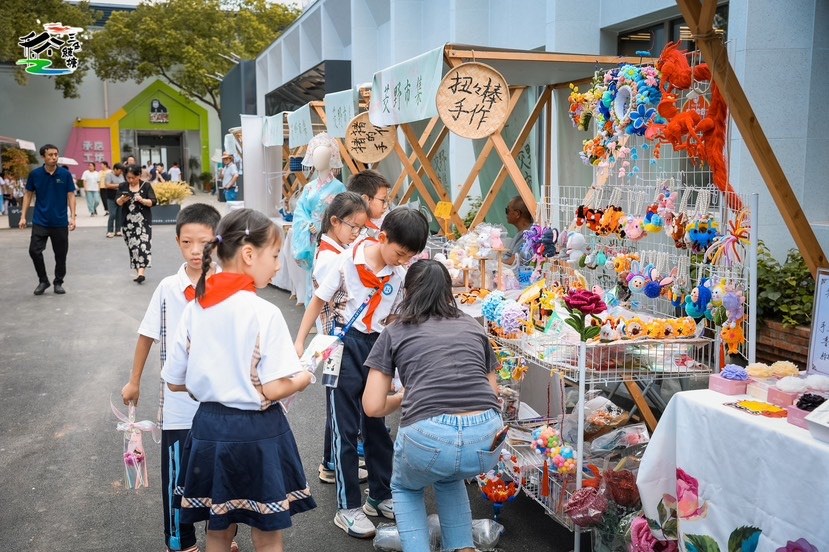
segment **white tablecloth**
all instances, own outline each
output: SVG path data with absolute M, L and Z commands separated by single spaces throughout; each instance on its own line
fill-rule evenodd
M 748 397 L 731 397 L 707 390 L 676 393 L 670 401 L 646 450 L 638 475 L 638 482 L 646 518 L 665 521 L 667 511 L 662 508 L 679 495 L 678 509 L 678 532 L 681 539 L 696 545 L 695 551 L 727 551 L 735 549 L 728 545 L 733 532 L 741 527 L 759 528 L 756 551 L 772 552 L 792 541 L 803 538 L 821 551 L 829 551 L 829 444 L 814 439 L 808 431 L 787 423 L 785 419 L 774 419 L 752 415 L 723 404 Z M 704 537 L 711 539 L 719 546 L 715 548 Z M 745 530 L 746 535 L 757 531 Z

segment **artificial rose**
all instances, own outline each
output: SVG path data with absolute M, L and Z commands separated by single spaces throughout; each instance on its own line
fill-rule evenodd
M 564 298 L 564 302 L 569 310 L 579 310 L 585 315 L 596 315 L 607 310 L 607 306 L 602 300 L 600 296 L 590 291 L 584 290 L 570 290 Z
M 677 487 L 677 511 L 679 518 L 687 520 L 692 520 L 705 517 L 707 514 L 708 505 L 704 502 L 700 505 L 699 496 L 699 484 L 697 480 L 689 475 L 678 467 L 676 471 Z
M 657 539 L 652 533 L 645 518 L 640 516 L 634 519 L 631 524 L 631 545 L 629 550 L 632 552 L 678 552 L 677 541 L 662 541 Z
M 786 547 L 781 547 L 776 550 L 776 552 L 819 552 L 817 547 L 808 542 L 805 538 L 801 538 L 796 541 L 787 541 Z

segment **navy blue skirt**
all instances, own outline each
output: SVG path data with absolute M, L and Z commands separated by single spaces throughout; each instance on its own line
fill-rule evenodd
M 249 411 L 230 408 L 218 403 L 200 403 L 182 453 L 182 479 L 176 489 L 181 506 L 183 524 L 208 520 L 210 530 L 224 530 L 234 523 L 241 523 L 265 531 L 280 530 L 291 526 L 291 515 L 315 508 L 316 504 L 311 496 L 295 440 L 282 408 L 278 403 L 263 411 Z

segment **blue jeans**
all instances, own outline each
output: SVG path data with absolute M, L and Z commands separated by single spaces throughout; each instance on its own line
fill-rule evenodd
M 494 438 L 503 425 L 500 414 L 493 409 L 482 413 L 465 416 L 441 415 L 399 428 L 394 448 L 393 470 L 391 483 L 396 521 L 404 552 L 429 552 L 429 537 L 424 495 L 425 488 L 431 485 L 434 489 L 441 528 L 443 550 L 451 550 L 473 547 L 471 510 L 464 480 L 488 471 L 497 463 L 501 446 L 490 450 Z
M 101 202 L 101 197 L 99 191 L 92 191 L 86 190 L 86 200 L 88 209 L 91 215 L 97 213 L 97 208 Z

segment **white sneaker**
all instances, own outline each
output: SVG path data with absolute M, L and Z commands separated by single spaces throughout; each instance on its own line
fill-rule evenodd
M 366 516 L 363 510 L 358 507 L 353 509 L 341 509 L 337 511 L 334 520 L 335 525 L 345 531 L 349 536 L 366 539 L 374 537 L 376 533 L 375 526 Z
M 391 499 L 380 501 L 375 500 L 368 496 L 362 508 L 364 512 L 368 515 L 377 517 L 381 515 L 389 519 L 395 519 L 393 504 L 393 500 Z

